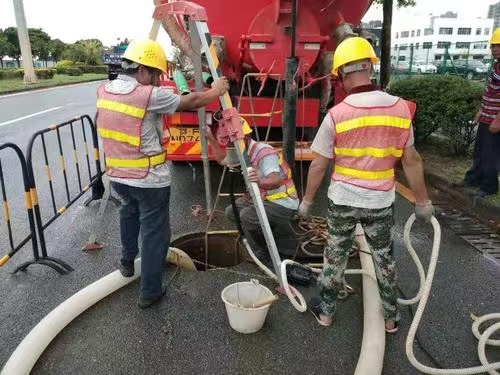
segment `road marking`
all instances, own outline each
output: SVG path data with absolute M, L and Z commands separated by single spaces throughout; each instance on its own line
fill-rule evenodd
M 0 127 L 6 125 L 20 121 L 27 119 L 43 114 L 57 110 L 61 108 L 63 108 L 63 106 L 57 106 L 59 107 L 55 107 L 42 111 L 38 112 L 25 116 L 14 119 L 6 122 L 0 123 Z

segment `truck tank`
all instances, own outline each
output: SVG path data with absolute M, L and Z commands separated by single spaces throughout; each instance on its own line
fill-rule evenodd
M 241 115 L 245 117 L 256 132 L 256 138 L 280 145 L 282 140 L 282 113 L 286 59 L 291 55 L 291 32 L 292 0 L 263 0 L 241 1 L 213 0 L 196 0 L 192 2 L 205 8 L 212 37 L 217 41 L 217 52 L 223 74 L 231 80 L 231 93 Z M 298 59 L 298 71 L 295 78 L 299 88 L 296 119 L 297 133 L 296 160 L 309 159 L 312 155 L 308 150 L 308 141 L 312 141 L 316 130 L 328 107 L 333 104 L 332 80 L 330 75 L 333 52 L 337 43 L 351 28 L 346 25 L 357 28 L 373 0 L 297 0 L 297 17 L 295 43 L 295 53 Z M 171 141 L 167 150 L 170 160 L 200 161 L 201 151 L 196 113 L 183 113 L 165 118 L 165 125 L 171 129 Z M 162 82 L 177 91 L 178 87 L 173 79 L 174 72 L 182 71 L 190 87 L 194 87 L 192 65 L 178 49 L 170 61 L 171 75 Z M 207 123 L 217 123 L 218 102 L 207 107 Z M 186 93 L 184 80 L 175 79 L 177 83 L 182 82 L 182 90 Z

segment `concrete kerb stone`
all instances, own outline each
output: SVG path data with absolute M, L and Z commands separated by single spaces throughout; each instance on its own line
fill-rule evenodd
M 485 199 L 476 195 L 471 191 L 467 189 L 457 188 L 453 187 L 452 183 L 445 179 L 431 172 L 425 172 L 425 178 L 428 183 L 438 189 L 444 192 L 454 199 L 453 200 L 465 209 L 470 212 L 478 215 L 480 219 L 485 219 L 489 221 L 494 221 L 496 225 L 500 224 L 500 207 L 496 206 Z

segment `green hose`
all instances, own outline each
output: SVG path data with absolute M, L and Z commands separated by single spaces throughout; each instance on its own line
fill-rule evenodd
M 191 91 L 183 74 L 180 70 L 175 70 L 173 74 L 173 79 L 176 85 L 179 94 L 182 95 L 186 95 L 190 93 Z
M 210 73 L 206 72 L 202 72 L 202 78 L 203 82 L 207 85 L 211 85 L 213 82 L 214 81 L 212 75 Z

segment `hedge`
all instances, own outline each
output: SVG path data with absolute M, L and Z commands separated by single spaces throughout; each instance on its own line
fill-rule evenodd
M 2 69 L 0 72 L 0 79 L 23 79 L 24 75 L 24 69 Z M 56 73 L 56 69 L 34 69 L 36 76 L 40 79 L 51 79 Z
M 414 130 L 416 143 L 424 142 L 430 135 L 439 129 L 446 138 L 452 155 L 463 155 L 469 152 L 471 144 L 474 140 L 474 129 L 475 125 L 472 120 L 480 107 L 480 103 L 483 92 L 483 87 L 474 82 L 459 77 L 445 76 L 427 76 L 398 81 L 392 84 L 388 90 L 391 94 L 399 96 L 417 103 L 417 110 L 414 122 Z

